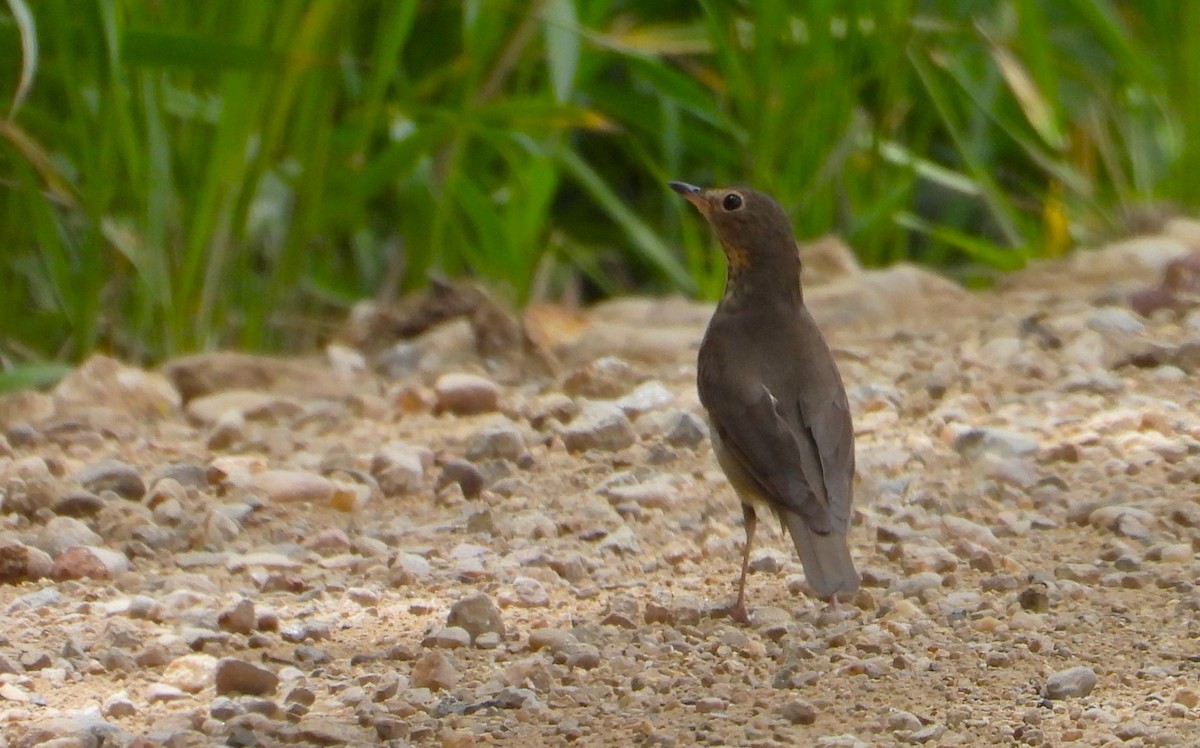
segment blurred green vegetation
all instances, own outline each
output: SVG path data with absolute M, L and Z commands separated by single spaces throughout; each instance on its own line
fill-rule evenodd
M 1131 208 L 1150 201 L 1195 206 L 1200 194 L 1200 51 L 1187 30 L 1200 28 L 1198 0 L 892 0 L 888 2 L 677 0 L 344 0 L 0 0 L 0 369 L 45 359 L 73 360 L 99 347 L 142 361 L 202 347 L 297 348 L 320 340 L 354 300 L 421 287 L 432 273 L 479 276 L 517 302 L 640 291 L 716 296 L 724 270 L 705 228 L 663 184 L 673 178 L 703 184 L 748 183 L 776 195 L 792 214 L 800 238 L 840 231 L 870 266 L 911 258 L 965 278 L 1011 268 L 1116 229 Z

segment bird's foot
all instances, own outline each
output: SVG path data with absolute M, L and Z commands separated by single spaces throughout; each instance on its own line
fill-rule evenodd
M 720 607 L 715 613 L 719 616 L 726 616 L 738 623 L 744 625 L 750 625 L 751 620 L 747 610 L 743 602 L 739 601 Z
M 854 605 L 841 604 L 836 594 L 827 599 L 827 604 L 815 613 L 819 625 L 834 625 L 856 617 L 860 613 Z

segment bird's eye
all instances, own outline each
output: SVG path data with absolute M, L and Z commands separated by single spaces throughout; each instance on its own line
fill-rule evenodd
M 735 211 L 743 207 L 743 199 L 741 195 L 735 192 L 731 192 L 722 199 L 722 206 L 725 211 Z

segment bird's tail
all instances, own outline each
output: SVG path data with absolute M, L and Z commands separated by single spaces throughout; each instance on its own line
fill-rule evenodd
M 826 598 L 835 595 L 850 595 L 858 590 L 860 579 L 851 557 L 846 534 L 834 531 L 823 535 L 810 530 L 802 516 L 788 511 L 784 518 L 801 561 L 807 581 L 819 597 Z

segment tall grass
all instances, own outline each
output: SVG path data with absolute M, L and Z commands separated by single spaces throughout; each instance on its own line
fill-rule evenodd
M 1196 2 L 1091 0 L 916 0 L 852 5 L 835 0 L 683 3 L 566 0 L 437 2 L 48 0 L 8 0 L 0 15 L 0 96 L 10 97 L 0 124 L 0 368 L 43 359 L 73 360 L 100 346 L 143 361 L 212 345 L 274 349 L 310 345 L 357 298 L 418 288 L 433 274 L 480 276 L 518 302 L 567 294 L 675 291 L 712 298 L 724 272 L 709 237 L 662 184 L 673 177 L 704 183 L 749 182 L 776 195 L 793 215 L 799 235 L 844 232 L 868 265 L 914 258 L 968 278 L 1069 249 L 1079 239 L 1114 230 L 1128 209 L 1146 201 L 1200 201 L 1200 55 L 1181 30 L 1198 26 L 1200 7 Z

